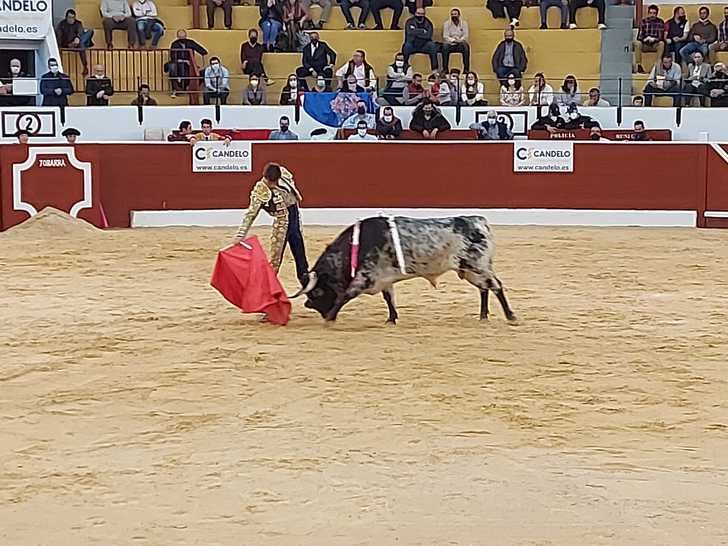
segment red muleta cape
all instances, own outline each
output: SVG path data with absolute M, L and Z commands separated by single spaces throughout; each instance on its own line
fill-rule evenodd
M 287 324 L 291 311 L 291 304 L 256 236 L 251 236 L 244 241 L 248 248 L 240 243 L 219 251 L 211 281 L 211 285 L 220 292 L 225 299 L 246 313 L 265 313 L 269 322 L 281 325 Z

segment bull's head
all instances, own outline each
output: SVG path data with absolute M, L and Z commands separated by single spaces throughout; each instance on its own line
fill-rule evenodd
M 335 289 L 330 285 L 327 275 L 318 276 L 316 272 L 312 271 L 309 275 L 309 279 L 307 285 L 289 298 L 293 299 L 306 294 L 307 300 L 304 305 L 306 308 L 313 309 L 319 312 L 324 319 L 333 308 L 337 297 Z

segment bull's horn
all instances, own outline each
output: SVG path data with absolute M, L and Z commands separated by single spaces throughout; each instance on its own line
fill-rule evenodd
M 311 272 L 309 276 L 309 280 L 306 286 L 302 288 L 292 296 L 289 296 L 289 299 L 293 299 L 308 293 L 315 288 L 317 281 L 317 275 L 315 272 Z

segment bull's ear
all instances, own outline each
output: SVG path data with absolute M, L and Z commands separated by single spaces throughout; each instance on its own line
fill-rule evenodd
M 316 284 L 318 280 L 316 272 L 309 272 L 309 280 L 306 286 L 302 288 L 297 292 L 293 295 L 289 296 L 289 299 L 293 299 L 308 293 L 315 288 Z

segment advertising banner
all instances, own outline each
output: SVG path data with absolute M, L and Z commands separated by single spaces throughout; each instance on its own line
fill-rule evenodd
M 574 172 L 574 142 L 562 141 L 514 141 L 513 146 L 513 172 Z
M 228 143 L 220 141 L 199 141 L 193 146 L 192 159 L 192 172 L 250 172 L 252 168 L 252 144 L 248 141 L 232 141 Z
M 43 40 L 51 30 L 52 11 L 51 0 L 0 0 L 0 39 Z

